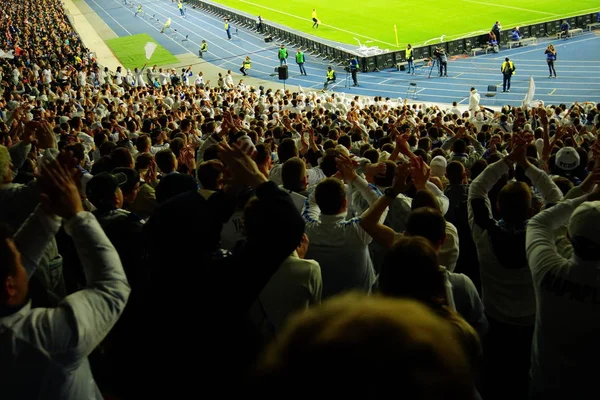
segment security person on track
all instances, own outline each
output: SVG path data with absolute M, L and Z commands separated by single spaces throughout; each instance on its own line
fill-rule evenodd
M 511 78 L 514 73 L 516 68 L 515 67 L 513 62 L 507 57 L 506 57 L 501 67 L 501 71 L 503 75 L 503 92 L 510 92 L 510 90 Z
M 247 71 L 251 69 L 252 62 L 249 56 L 248 57 L 247 55 L 242 64 L 242 67 L 240 68 L 240 72 L 242 72 L 244 76 L 248 76 Z
M 329 66 L 326 73 L 326 80 L 324 84 L 323 90 L 324 92 L 327 88 L 329 83 L 337 81 L 336 80 L 336 76 L 335 71 L 331 68 L 333 67 Z

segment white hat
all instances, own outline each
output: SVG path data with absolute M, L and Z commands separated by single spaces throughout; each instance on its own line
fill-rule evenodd
M 242 135 L 237 139 L 236 143 L 240 148 L 243 152 L 250 156 L 253 156 L 256 151 L 256 148 L 250 137 L 247 135 Z
M 432 159 L 432 160 L 430 164 L 431 170 L 431 175 L 434 176 L 441 177 L 445 176 L 447 164 L 447 160 L 442 156 L 437 156 Z
M 556 155 L 555 160 L 555 165 L 559 168 L 563 170 L 568 171 L 573 170 L 579 166 L 580 162 L 580 157 L 576 150 L 573 147 L 567 146 L 560 149 Z
M 66 116 L 61 116 L 59 119 L 59 123 L 61 124 L 66 123 L 70 120 L 70 118 Z
M 593 201 L 591 202 L 585 202 L 578 206 L 573 213 L 570 218 L 568 226 L 569 235 L 576 240 L 577 237 L 582 237 L 600 246 L 600 201 Z

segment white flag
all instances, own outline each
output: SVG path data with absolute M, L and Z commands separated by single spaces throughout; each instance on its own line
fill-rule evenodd
M 4 52 L 4 51 L 0 49 L 0 58 L 13 59 L 14 57 L 13 53 L 14 51 L 15 50 L 11 50 L 7 52 Z
M 528 91 L 523 101 L 523 106 L 528 107 L 532 107 L 532 103 L 535 95 L 535 89 L 536 89 L 534 80 L 532 76 L 530 76 Z
M 144 49 L 145 49 L 145 51 L 146 59 L 150 59 L 154 52 L 157 47 L 157 44 L 153 42 L 147 42 Z

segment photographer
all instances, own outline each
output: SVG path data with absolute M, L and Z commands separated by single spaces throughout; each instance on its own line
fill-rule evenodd
M 439 67 L 439 76 L 442 77 L 442 76 L 447 77 L 447 59 L 448 61 L 447 55 L 444 49 L 439 47 L 436 47 L 433 54 L 437 59 Z
M 349 71 L 351 75 L 353 82 L 353 86 L 359 86 L 358 83 L 357 77 L 358 69 L 358 61 L 356 57 L 352 57 L 349 61 Z

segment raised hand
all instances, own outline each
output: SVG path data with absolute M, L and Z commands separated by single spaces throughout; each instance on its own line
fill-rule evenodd
M 398 164 L 395 170 L 395 174 L 392 187 L 395 194 L 405 193 L 408 188 L 407 180 L 411 173 L 411 163 L 405 162 L 407 163 Z
M 256 164 L 251 157 L 246 154 L 235 144 L 233 148 L 226 143 L 223 142 L 219 144 L 219 152 L 220 158 L 228 168 L 232 176 L 232 183 L 235 185 L 256 187 L 267 181 L 267 178 L 261 173 Z
M 78 213 L 84 210 L 76 181 L 80 178 L 80 171 L 69 166 L 75 162 L 69 155 L 63 152 L 58 160 L 45 160 L 41 165 L 40 177 L 42 192 L 40 196 L 42 209 L 47 213 L 51 215 L 56 215 L 66 219 L 73 217 Z
M 411 169 L 411 174 L 414 185 L 419 190 L 425 189 L 428 181 L 431 174 L 431 170 L 429 166 L 423 161 L 423 159 L 418 156 L 410 159 L 412 168 Z

